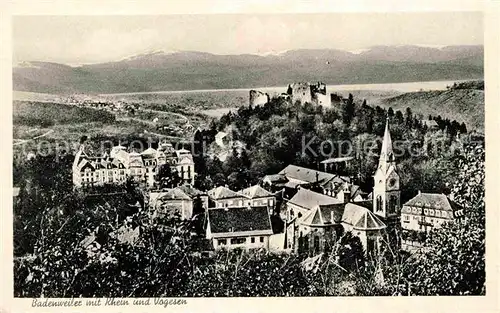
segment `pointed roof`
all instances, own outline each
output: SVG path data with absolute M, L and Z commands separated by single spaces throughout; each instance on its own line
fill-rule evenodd
M 271 197 L 274 195 L 273 194 L 258 185 L 255 185 L 239 191 L 239 193 L 240 193 L 246 196 L 251 199 L 258 198 Z
M 168 200 L 191 200 L 191 198 L 179 188 L 175 188 L 169 190 L 158 197 L 158 199 L 163 201 Z
M 340 204 L 320 205 L 317 206 L 306 215 L 300 223 L 304 225 L 313 226 L 324 226 L 334 224 L 341 222 L 341 220 L 345 205 L 345 203 L 338 203 Z
M 156 150 L 150 147 L 149 148 L 145 150 L 140 154 L 143 155 L 154 155 L 158 152 Z
M 390 163 L 393 163 L 395 160 L 392 143 L 392 141 L 389 129 L 389 119 L 387 118 L 382 145 L 380 153 L 379 166 L 383 171 L 385 173 L 386 173 Z
M 208 194 L 210 198 L 217 200 L 223 199 L 238 198 L 246 198 L 246 196 L 231 190 L 228 188 L 223 186 L 219 186 L 208 191 L 207 194 Z
M 342 218 L 342 222 L 346 223 L 353 226 L 353 228 L 361 230 L 380 230 L 386 228 L 386 225 L 367 208 L 353 203 L 346 203 Z

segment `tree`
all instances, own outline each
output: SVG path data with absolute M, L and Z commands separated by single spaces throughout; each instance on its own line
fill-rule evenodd
M 361 271 L 364 266 L 365 261 L 364 254 L 364 249 L 359 237 L 355 236 L 350 232 L 346 232 L 341 238 L 338 243 L 337 253 L 338 257 L 338 262 L 341 267 L 350 271 Z
M 344 124 L 349 125 L 354 117 L 355 109 L 355 105 L 354 101 L 353 96 L 350 92 L 348 98 L 348 99 L 345 105 L 345 107 L 343 113 L 343 120 Z
M 391 106 L 388 110 L 388 115 L 391 119 L 394 115 L 395 114 L 393 109 L 392 108 Z
M 182 179 L 179 175 L 179 174 L 175 168 L 168 164 L 164 164 L 159 167 L 159 169 L 157 175 L 157 179 L 159 186 L 159 188 L 173 188 L 178 186 L 182 183 Z

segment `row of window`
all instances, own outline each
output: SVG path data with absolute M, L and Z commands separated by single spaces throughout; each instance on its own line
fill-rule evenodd
M 97 177 L 101 176 L 99 171 L 95 172 L 86 170 L 86 171 L 81 173 L 81 176 L 86 177 L 93 177 L 94 175 Z M 115 170 L 113 171 L 103 171 L 103 176 L 106 176 L 106 172 L 108 177 L 109 176 L 117 175 L 118 172 Z M 119 175 L 125 175 L 125 170 L 120 170 L 119 173 Z
M 231 245 L 242 244 L 246 242 L 247 240 L 247 238 L 243 237 L 239 237 L 237 238 L 231 238 L 229 242 Z M 218 245 L 227 245 L 227 239 L 217 239 Z M 256 241 L 256 237 L 250 237 L 250 241 L 251 243 L 255 243 Z M 264 243 L 264 238 L 262 235 L 259 239 L 260 243 Z
M 268 205 L 269 206 L 273 206 L 274 202 L 273 199 L 267 199 L 267 203 L 265 200 L 256 200 L 252 201 L 250 200 L 246 201 L 242 200 L 235 200 L 217 201 L 217 205 L 216 206 L 220 208 L 225 207 L 230 207 L 234 206 L 241 207 L 244 205 L 251 206 L 264 206 Z
M 440 218 L 431 218 L 423 216 L 413 216 L 413 220 L 417 221 L 421 221 L 423 222 L 427 221 L 431 223 L 437 222 L 441 222 L 444 220 Z M 411 218 L 410 215 L 402 215 L 403 221 L 406 222 L 410 222 Z
M 403 212 L 415 214 L 422 215 L 432 216 L 446 218 L 453 218 L 453 213 L 451 212 L 443 211 L 441 210 L 424 208 L 424 209 L 416 207 L 406 207 L 406 205 L 403 209 Z

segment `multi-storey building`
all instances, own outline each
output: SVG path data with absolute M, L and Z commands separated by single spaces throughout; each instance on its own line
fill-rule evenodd
M 419 193 L 403 205 L 401 212 L 401 223 L 403 239 L 403 243 L 402 248 L 406 250 L 412 250 L 421 246 L 425 237 L 432 229 L 439 228 L 444 222 L 461 221 L 464 215 L 463 208 L 445 195 L 436 193 Z
M 195 175 L 193 158 L 190 152 L 184 149 L 178 150 L 173 149 L 172 144 L 160 144 L 157 150 L 150 147 L 141 153 L 134 151 L 128 152 L 126 148 L 122 146 L 114 146 L 109 153 L 105 153 L 101 156 L 89 156 L 85 151 L 85 145 L 81 146 L 75 157 L 72 169 L 73 175 L 73 182 L 76 187 L 94 186 L 98 186 L 106 184 L 116 184 L 123 183 L 130 177 L 139 182 L 145 183 L 146 186 L 150 188 L 154 187 L 159 170 L 162 165 L 168 164 L 173 167 L 184 182 L 194 184 Z
M 206 238 L 212 241 L 214 249 L 230 249 L 239 248 L 247 250 L 254 249 L 269 249 L 269 239 L 273 232 L 269 213 L 266 207 L 262 206 L 255 207 L 249 206 L 247 207 L 219 208 L 215 208 L 208 210 L 207 216 L 208 224 L 207 222 Z

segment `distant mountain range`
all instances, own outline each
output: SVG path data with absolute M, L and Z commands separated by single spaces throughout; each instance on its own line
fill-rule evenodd
M 473 79 L 483 78 L 484 46 L 449 46 L 441 48 L 435 48 L 416 46 L 376 46 L 358 53 L 332 49 L 312 49 L 292 50 L 276 54 L 258 55 L 247 54 L 237 55 L 217 55 L 209 53 L 192 51 L 145 53 L 115 62 L 85 65 L 74 67 L 62 64 L 45 62 L 23 62 L 16 65 L 13 70 L 13 82 L 14 90 L 48 93 L 114 93 L 183 90 L 241 88 L 249 88 L 269 86 L 283 86 L 295 81 L 322 81 L 328 84 L 354 84 Z

